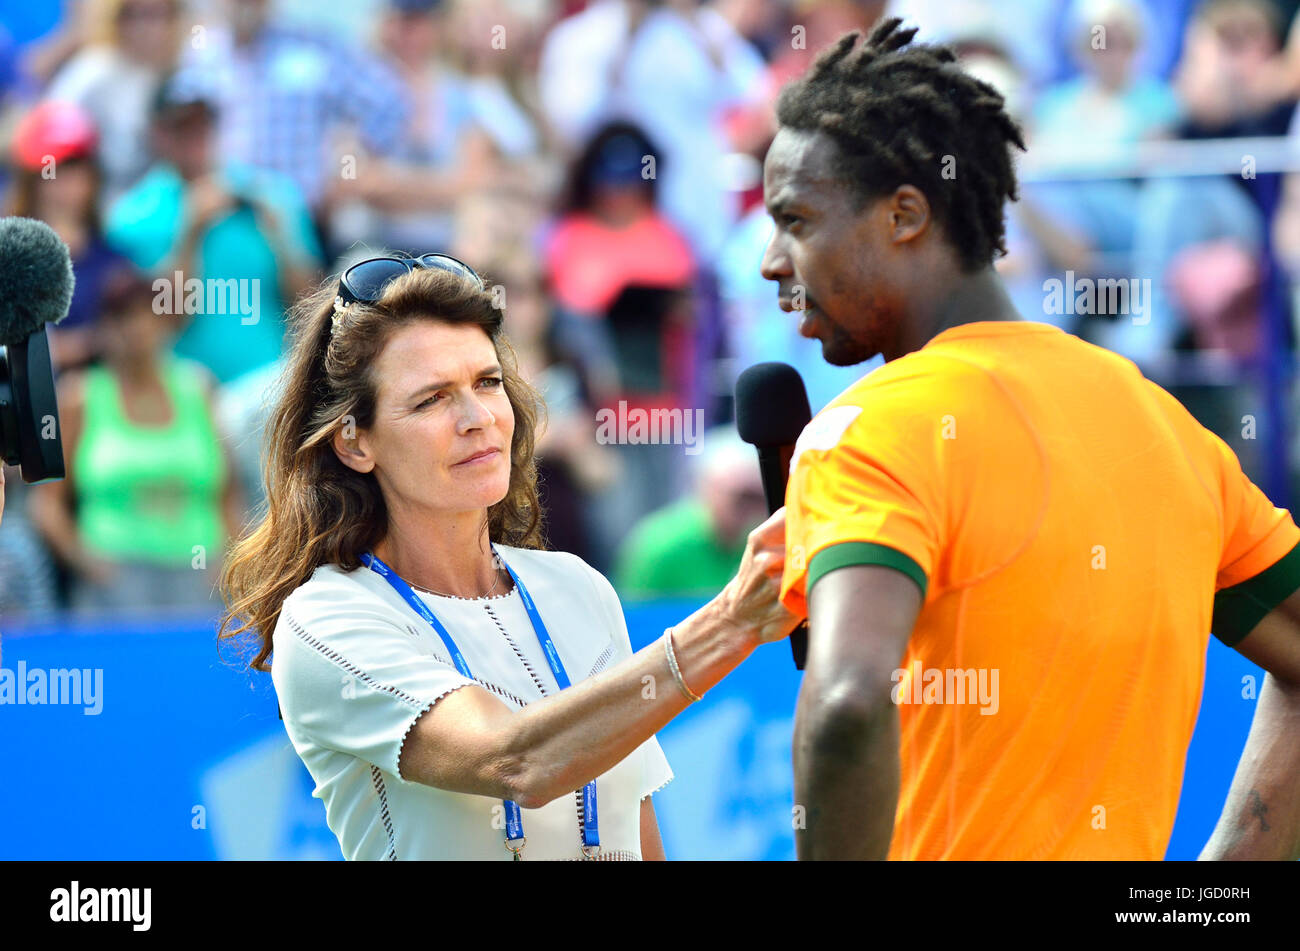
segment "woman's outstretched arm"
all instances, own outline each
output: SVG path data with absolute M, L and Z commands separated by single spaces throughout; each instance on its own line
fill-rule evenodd
M 482 687 L 466 686 L 446 696 L 420 717 L 408 736 L 398 764 L 404 779 L 448 790 L 511 799 L 524 808 L 537 808 L 610 770 L 691 703 L 676 684 L 662 638 L 611 669 L 515 712 Z M 700 696 L 744 660 L 758 645 L 788 636 L 797 621 L 777 600 L 784 559 L 784 513 L 783 509 L 751 533 L 739 571 L 718 596 L 673 629 L 672 637 L 678 668 L 689 690 Z

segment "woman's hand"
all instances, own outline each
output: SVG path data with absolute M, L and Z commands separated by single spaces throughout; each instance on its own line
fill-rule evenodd
M 778 600 L 785 559 L 785 508 L 782 507 L 749 534 L 746 549 L 736 575 L 716 598 L 715 602 L 729 621 L 739 627 L 752 631 L 759 643 L 768 643 L 788 636 L 800 619 L 786 609 Z

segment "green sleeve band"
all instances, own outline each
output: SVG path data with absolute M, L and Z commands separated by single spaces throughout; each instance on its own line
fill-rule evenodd
M 919 587 L 924 598 L 928 581 L 926 574 L 917 562 L 907 555 L 893 548 L 874 543 L 860 542 L 843 542 L 818 551 L 810 562 L 805 589 L 806 594 L 809 598 L 815 583 L 828 572 L 850 565 L 878 565 L 896 569 L 911 578 Z
M 1300 587 L 1300 544 L 1267 569 L 1242 583 L 1221 590 L 1215 594 L 1212 622 L 1212 634 L 1228 646 L 1234 647 L 1254 629 L 1265 616 Z

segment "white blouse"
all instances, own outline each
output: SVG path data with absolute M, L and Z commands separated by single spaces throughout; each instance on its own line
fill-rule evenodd
M 405 737 L 420 715 L 452 690 L 476 682 L 514 710 L 560 690 L 516 588 L 495 598 L 463 599 L 416 592 L 457 642 L 474 679 L 466 679 L 456 669 L 439 636 L 382 577 L 364 566 L 350 572 L 325 564 L 285 600 L 273 636 L 272 676 L 288 736 L 316 783 L 313 795 L 324 802 L 328 824 L 347 859 L 513 859 L 504 844 L 504 809 L 499 799 L 438 789 L 401 779 L 397 766 Z M 576 683 L 632 656 L 623 611 L 613 588 L 605 578 L 575 555 L 495 546 L 532 596 L 572 683 Z M 597 780 L 600 858 L 640 859 L 640 802 L 674 777 L 654 736 Z M 582 797 L 580 789 L 536 809 L 521 809 L 526 844 L 522 859 L 582 859 Z

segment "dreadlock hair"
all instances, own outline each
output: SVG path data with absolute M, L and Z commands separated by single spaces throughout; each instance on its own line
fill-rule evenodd
M 868 201 L 892 194 L 900 185 L 911 184 L 926 195 L 934 217 L 957 250 L 963 269 L 969 272 L 990 265 L 996 256 L 1006 255 L 1003 199 L 1018 200 L 1018 187 L 1009 144 L 1025 150 L 1021 129 L 1005 110 L 1002 94 L 955 65 L 956 55 L 949 47 L 911 43 L 917 28 L 900 29 L 899 17 L 879 22 L 865 42 L 858 44 L 862 31 L 851 31 L 821 53 L 803 76 L 784 86 L 775 106 L 779 126 L 826 134 L 840 146 L 832 167 L 854 188 L 860 211 Z

